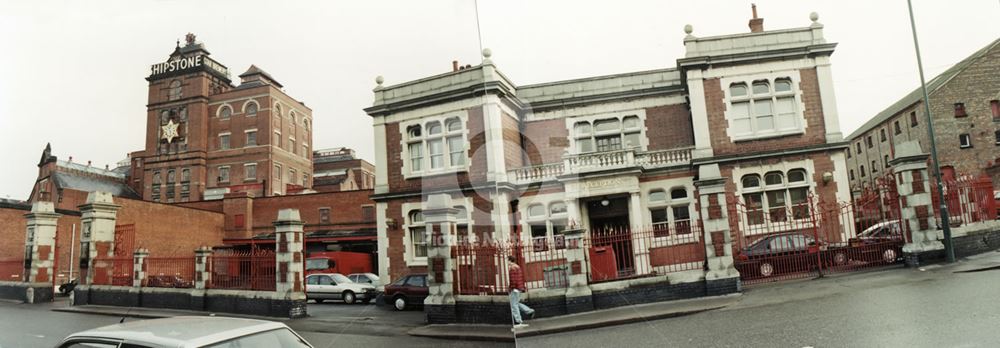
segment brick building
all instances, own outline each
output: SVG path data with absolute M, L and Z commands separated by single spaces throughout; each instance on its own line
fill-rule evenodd
M 423 210 L 430 195 L 448 193 L 455 205 L 457 235 L 470 241 L 552 241 L 571 228 L 628 230 L 647 225 L 659 229 L 656 239 L 669 243 L 706 219 L 720 219 L 719 210 L 728 202 L 701 187 L 715 179 L 751 212 L 774 218 L 749 223 L 768 224 L 769 231 L 782 231 L 803 215 L 792 213 L 794 207 L 806 205 L 807 196 L 830 201 L 847 201 L 850 195 L 833 86 L 830 58 L 836 44 L 826 42 L 817 15 L 809 27 L 764 31 L 756 12 L 748 33 L 696 38 L 686 26 L 685 56 L 677 60 L 675 67 L 520 86 L 500 72 L 485 49 L 481 65 L 461 67 L 455 64 L 450 72 L 384 87 L 382 77 L 377 78 L 373 106 L 365 110 L 374 120 L 377 168 L 375 190 L 381 276 L 395 279 L 406 272 L 427 272 L 430 237 Z M 634 241 L 623 251 L 640 259 L 640 242 Z M 720 244 L 714 253 L 724 253 Z
M 132 153 L 130 186 L 146 200 L 171 203 L 221 198 L 227 192 L 250 192 L 257 196 L 272 196 L 311 187 L 312 111 L 303 103 L 286 94 L 277 80 L 255 65 L 239 76 L 240 85 L 233 85 L 227 67 L 211 58 L 204 44 L 196 42 L 193 34 L 188 34 L 185 46 L 178 45 L 165 62 L 153 64 L 149 78 L 149 92 L 145 149 Z
M 357 158 L 353 149 L 345 148 L 328 149 L 316 150 L 313 155 L 313 190 L 321 192 L 328 192 L 358 190 L 373 190 L 375 180 L 375 166 L 363 159 Z
M 932 79 L 927 84 L 939 158 L 943 177 L 955 179 L 956 174 L 987 175 L 992 177 L 994 184 L 1000 184 L 1000 154 L 997 149 L 1000 144 L 1000 101 L 1000 40 L 995 40 Z M 897 145 L 916 140 L 925 154 L 930 152 L 922 90 L 919 86 L 914 90 L 879 113 L 847 137 L 851 146 L 847 153 L 847 160 L 852 192 L 858 194 L 873 186 L 877 178 L 891 172 L 889 161 L 894 158 Z

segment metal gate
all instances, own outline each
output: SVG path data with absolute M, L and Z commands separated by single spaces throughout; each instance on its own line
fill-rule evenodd
M 900 202 L 894 177 L 889 175 L 877 179 L 875 185 L 853 201 L 847 202 L 824 200 L 803 190 L 796 192 L 790 189 L 763 190 L 756 193 L 745 194 L 741 197 L 730 196 L 730 223 L 733 235 L 734 260 L 743 284 L 750 284 L 790 279 L 819 277 L 826 273 L 851 271 L 870 267 L 895 263 L 900 260 L 902 246 L 909 237 L 906 224 L 900 223 Z

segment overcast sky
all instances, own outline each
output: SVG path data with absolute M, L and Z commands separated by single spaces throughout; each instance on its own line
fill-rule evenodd
M 37 161 L 47 141 L 61 160 L 73 155 L 75 163 L 114 164 L 128 153 L 143 148 L 149 66 L 165 60 L 178 40 L 191 31 L 209 48 L 214 59 L 228 66 L 234 78 L 254 63 L 285 85 L 286 92 L 310 106 L 314 113 L 314 148 L 348 146 L 370 162 L 374 159 L 371 120 L 361 109 L 371 105 L 375 76 L 383 75 L 389 85 L 449 71 L 452 60 L 474 65 L 479 62 L 481 47 L 491 47 L 497 68 L 519 85 L 607 74 L 672 67 L 683 54 L 683 25 L 692 24 L 695 37 L 747 32 L 751 1 L 540 1 L 480 0 L 478 6 L 471 0 L 433 1 L 161 1 L 29 1 L 0 3 L 0 36 L 4 40 L 0 63 L 0 150 L 4 170 L 0 177 L 0 196 L 26 200 L 37 174 Z M 845 135 L 919 84 L 905 1 L 840 1 L 756 0 L 766 30 L 810 25 L 808 13 L 818 11 L 828 41 L 840 43 L 833 57 L 834 80 L 842 128 Z M 913 0 L 928 79 L 1000 36 L 1000 0 L 935 1 Z

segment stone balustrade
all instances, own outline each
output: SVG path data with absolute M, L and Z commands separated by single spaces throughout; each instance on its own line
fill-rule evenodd
M 577 175 L 592 172 L 632 168 L 652 169 L 690 164 L 692 147 L 652 151 L 638 151 L 633 149 L 579 154 L 568 154 L 564 156 L 563 162 L 516 168 L 509 171 L 509 178 L 517 184 L 555 180 L 561 175 Z

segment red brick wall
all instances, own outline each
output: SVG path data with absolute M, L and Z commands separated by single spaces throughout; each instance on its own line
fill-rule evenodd
M 653 107 L 646 109 L 646 133 L 649 143 L 648 150 L 661 150 L 681 147 L 694 146 L 694 138 L 691 117 L 686 104 L 676 104 Z
M 519 121 L 515 118 L 505 113 L 501 114 L 503 129 L 504 152 L 505 163 L 508 168 L 514 168 L 523 166 L 521 144 L 521 135 L 519 127 Z
M 724 113 L 726 109 L 723 90 L 719 78 L 704 79 L 704 86 L 711 142 L 715 156 L 744 154 L 748 153 L 800 148 L 806 146 L 825 143 L 825 125 L 823 117 L 821 101 L 815 68 L 800 70 L 801 81 L 799 87 L 802 93 L 801 98 L 805 106 L 804 117 L 806 122 L 805 133 L 762 140 L 756 140 L 742 141 L 735 143 L 731 141 L 726 131 L 728 124 Z
M 26 228 L 26 221 L 22 215 L 29 213 L 30 209 L 0 208 L 0 259 L 18 259 L 23 258 Z
M 282 209 L 299 209 L 301 219 L 307 224 L 303 228 L 307 231 L 324 230 L 342 230 L 375 229 L 375 221 L 363 221 L 361 206 L 366 205 L 373 205 L 374 201 L 368 197 L 374 192 L 370 190 L 358 190 L 354 191 L 346 191 L 257 198 L 253 199 L 252 218 L 247 215 L 247 223 L 253 223 L 254 233 L 272 232 L 274 228 L 272 223 L 276 220 L 278 211 Z M 330 224 L 320 224 L 320 217 L 319 208 L 330 208 Z
M 399 128 L 399 123 L 387 123 L 385 127 L 386 131 L 387 162 L 387 180 L 391 192 L 419 192 L 425 188 L 440 188 L 455 187 L 459 185 L 466 185 L 471 181 L 485 182 L 486 176 L 487 161 L 485 144 L 486 136 L 483 130 L 483 115 L 481 106 L 467 109 L 469 115 L 467 124 L 468 134 L 470 163 L 470 171 L 453 174 L 445 174 L 433 176 L 404 179 L 402 172 L 403 162 L 409 160 L 402 158 L 402 135 Z
M 200 246 L 216 246 L 222 244 L 224 217 L 221 213 L 165 204 L 120 198 L 116 196 L 113 201 L 121 206 L 117 216 L 116 225 L 135 224 L 135 246 L 149 248 L 151 256 L 184 256 L 193 255 L 193 251 Z
M 565 152 L 570 151 L 569 133 L 565 126 L 565 119 L 555 119 L 526 122 L 524 129 L 525 144 L 524 145 L 529 162 L 524 165 L 537 165 L 562 162 L 562 157 Z

